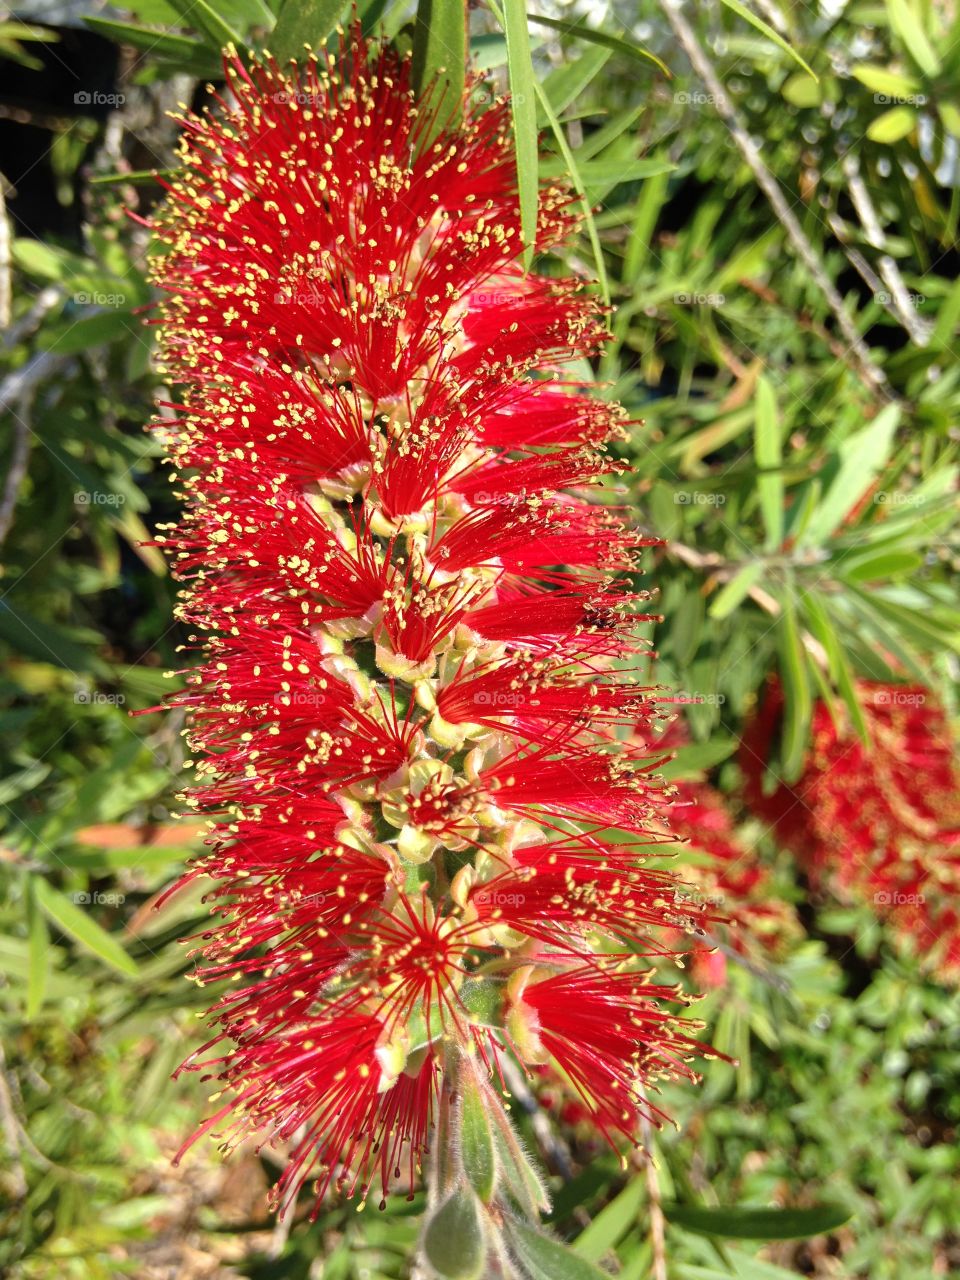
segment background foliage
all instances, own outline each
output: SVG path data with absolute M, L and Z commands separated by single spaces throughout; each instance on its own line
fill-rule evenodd
M 780 671 L 789 707 L 773 768 L 791 777 L 803 762 L 814 698 L 846 700 L 855 676 L 891 679 L 890 659 L 953 707 L 960 625 L 956 596 L 960 158 L 960 23 L 952 6 L 907 0 L 827 6 L 614 4 L 608 12 L 507 3 L 472 10 L 470 50 L 482 94 L 512 88 L 528 221 L 539 127 L 541 173 L 568 173 L 591 214 L 561 267 L 599 275 L 598 294 L 613 303 L 612 336 L 594 376 L 647 425 L 631 435 L 629 494 L 641 523 L 670 540 L 644 581 L 660 588 L 657 679 L 693 700 L 677 773 L 705 771 L 736 803 L 738 734 L 770 672 Z M 145 279 L 145 216 L 161 194 L 153 172 L 170 166 L 177 128 L 164 114 L 179 100 L 199 100 L 225 40 L 289 53 L 342 16 L 330 0 L 137 0 L 118 12 L 22 5 L 0 28 L 5 215 L 0 290 L 3 314 L 0 647 L 3 655 L 0 874 L 3 883 L 0 1270 L 31 1279 L 123 1276 L 402 1277 L 416 1236 L 417 1200 L 362 1214 L 334 1205 L 317 1221 L 273 1226 L 263 1206 L 275 1159 L 251 1153 L 224 1170 L 204 1144 L 176 1171 L 168 1160 L 203 1110 L 202 1088 L 169 1075 L 197 1040 L 206 994 L 187 984 L 183 938 L 204 920 L 199 891 L 156 903 L 199 837 L 174 817 L 182 726 L 170 715 L 130 716 L 158 702 L 179 659 L 170 581 L 147 538 L 175 509 L 155 446 L 143 431 L 157 391 Z M 916 960 L 892 945 L 871 911 L 817 898 L 767 831 L 741 811 L 743 843 L 757 852 L 802 926 L 777 964 L 733 964 L 700 1008 L 714 1042 L 740 1064 L 710 1063 L 703 1089 L 669 1092 L 678 1127 L 653 1139 L 659 1166 L 627 1169 L 563 1117 L 547 1125 L 555 1227 L 579 1255 L 626 1278 L 655 1275 L 663 1254 L 672 1280 L 772 1280 L 792 1274 L 892 1279 L 960 1274 L 960 1205 L 957 1200 L 960 1022 L 955 995 L 922 976 Z M 360 16 L 416 53 L 425 82 L 443 61 L 451 7 L 373 3 Z M 828 1198 L 847 1224 L 795 1215 Z M 763 1241 L 751 1205 L 783 1209 Z

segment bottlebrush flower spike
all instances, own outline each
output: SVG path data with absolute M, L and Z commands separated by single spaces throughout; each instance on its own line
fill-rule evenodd
M 854 689 L 871 741 L 864 746 L 838 704 L 838 724 L 822 701 L 814 709 L 811 747 L 801 777 L 792 785 L 781 783 L 771 791 L 764 790 L 764 772 L 784 707 L 780 684 L 771 685 L 762 706 L 744 733 L 741 762 L 745 775 L 745 796 L 753 811 L 773 825 L 780 840 L 794 852 L 815 884 L 849 901 L 862 903 L 890 921 L 895 935 L 943 980 L 954 983 L 960 979 L 960 786 L 955 747 L 944 712 L 932 693 L 921 686 L 858 681 Z
M 504 1051 L 529 1064 L 554 1056 L 604 1129 L 634 1138 L 646 1094 L 664 1074 L 688 1075 L 697 1044 L 671 1010 L 676 991 L 644 985 L 633 958 L 663 950 L 655 930 L 697 914 L 678 910 L 672 878 L 643 869 L 651 817 L 665 801 L 650 751 L 622 742 L 624 728 L 657 713 L 630 671 L 643 599 L 614 580 L 652 540 L 628 530 L 615 510 L 589 499 L 612 464 L 603 449 L 628 427 L 620 407 L 592 400 L 563 365 L 596 350 L 604 332 L 579 282 L 525 275 L 518 265 L 520 223 L 507 110 L 500 102 L 422 148 L 425 121 L 409 88 L 409 65 L 385 50 L 369 51 L 356 33 L 338 55 L 312 55 L 298 71 L 226 62 L 227 94 L 212 114 L 184 119 L 183 170 L 156 222 L 164 363 L 183 400 L 160 426 L 188 502 L 182 522 L 162 537 L 186 586 L 180 611 L 205 655 L 175 702 L 188 711 L 199 780 L 189 802 L 213 818 L 210 852 L 192 873 L 212 877 L 214 923 L 200 941 L 201 980 L 242 979 L 213 1009 L 217 1037 L 189 1063 L 213 1073 L 229 1100 L 206 1124 L 229 1148 L 250 1135 L 293 1147 L 278 1197 L 288 1203 L 305 1178 L 366 1196 L 372 1181 L 411 1188 L 433 1128 L 441 1084 L 468 1060 L 493 1072 Z M 562 190 L 542 191 L 539 250 L 559 241 L 575 223 Z

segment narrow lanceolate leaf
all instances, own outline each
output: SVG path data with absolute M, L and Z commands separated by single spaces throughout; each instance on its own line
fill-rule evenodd
M 549 1211 L 551 1202 L 547 1189 L 531 1158 L 521 1145 L 508 1118 L 501 1111 L 491 1115 L 491 1125 L 502 1184 L 510 1199 L 527 1217 L 537 1221 L 540 1213 Z
M 507 1219 L 504 1224 L 504 1234 L 510 1248 L 520 1265 L 523 1275 L 530 1280 L 607 1280 L 608 1273 L 600 1271 L 593 1263 L 575 1253 L 564 1244 L 526 1223 L 513 1219 Z
M 826 1203 L 805 1209 L 750 1207 L 709 1208 L 698 1206 L 666 1203 L 663 1210 L 669 1221 L 697 1233 L 729 1238 L 774 1240 L 805 1239 L 835 1230 L 851 1218 L 850 1211 L 840 1205 Z
M 727 7 L 759 31 L 784 51 L 802 67 L 815 80 L 819 79 L 803 58 L 778 32 L 762 19 L 755 14 L 738 0 L 721 0 Z
M 935 77 L 940 73 L 941 62 L 923 27 L 924 6 L 911 4 L 906 0 L 886 0 L 887 9 L 892 26 L 907 48 L 912 58 L 927 77 Z
M 762 577 L 764 572 L 764 565 L 762 561 L 752 561 L 741 568 L 729 582 L 720 591 L 710 607 L 709 613 L 712 618 L 720 620 L 729 616 L 739 606 Z
M 516 156 L 518 189 L 523 245 L 523 263 L 528 270 L 532 262 L 538 217 L 538 141 L 536 117 L 537 83 L 534 74 L 526 11 L 523 0 L 503 0 L 502 22 L 507 42 L 507 57 L 511 98 L 511 109 Z M 495 15 L 499 11 L 491 4 Z
M 269 38 L 270 51 L 282 63 L 302 55 L 305 44 L 315 48 L 333 31 L 345 7 L 344 0 L 284 0 L 274 29 Z
M 477 1085 L 466 1084 L 464 1088 L 461 1122 L 461 1152 L 464 1171 L 468 1180 L 481 1201 L 488 1203 L 492 1200 L 497 1181 L 497 1158 L 484 1098 Z
M 630 41 L 603 31 L 594 29 L 579 21 L 565 21 L 531 13 L 527 15 L 528 20 L 551 28 L 565 35 L 613 50 L 635 60 L 652 64 L 666 76 L 671 79 L 671 72 L 665 63 L 650 51 Z
M 647 1193 L 643 1177 L 634 1177 L 614 1199 L 604 1207 L 601 1211 L 580 1234 L 571 1247 L 580 1256 L 592 1262 L 600 1262 L 609 1251 L 615 1247 L 630 1228 L 636 1224 Z
M 170 0 L 172 7 L 176 9 L 184 24 L 205 36 L 211 49 L 219 50 L 232 46 L 239 50 L 244 50 L 246 45 L 240 32 L 233 27 L 205 0 Z
M 34 887 L 38 905 L 49 920 L 84 949 L 88 951 L 110 967 L 127 976 L 134 977 L 138 975 L 138 967 L 116 939 L 95 921 L 86 905 L 79 905 L 63 894 L 52 888 L 45 880 L 38 878 Z
M 414 31 L 413 56 L 413 86 L 423 101 L 422 109 L 432 117 L 432 126 L 427 136 L 431 137 L 442 128 L 459 124 L 461 119 L 467 55 L 466 34 L 466 8 L 463 0 L 419 0 Z
M 868 741 L 867 726 L 855 690 L 852 676 L 842 644 L 821 597 L 813 590 L 804 593 L 804 611 L 813 635 L 824 648 L 828 657 L 829 673 L 841 696 L 856 732 L 862 743 Z
M 755 460 L 762 473 L 758 477 L 758 492 L 766 535 L 766 550 L 774 550 L 780 546 L 783 535 L 783 480 L 781 475 L 768 473 L 780 466 L 782 458 L 781 436 L 775 394 L 768 379 L 761 374 L 757 384 L 755 418 Z
M 584 222 L 590 241 L 602 297 L 609 306 L 610 298 L 609 285 L 601 246 L 585 184 L 579 172 L 575 158 L 568 145 L 565 133 L 540 83 L 535 80 L 534 85 L 537 97 L 548 122 L 564 162 L 569 179 L 580 199 Z
M 892 451 L 895 431 L 900 420 L 900 407 L 892 403 L 884 407 L 871 423 L 845 440 L 839 447 L 839 464 L 829 486 L 807 522 L 801 540 L 808 545 L 820 545 L 832 535 L 845 517 L 862 498 L 888 460 Z
M 201 58 L 207 59 L 212 70 L 217 64 L 208 44 L 193 37 L 168 33 L 144 26 L 95 17 L 85 17 L 84 22 L 86 26 L 114 41 L 125 43 L 159 57 L 165 57 L 191 65 Z
M 812 710 L 812 698 L 806 657 L 801 638 L 793 600 L 788 597 L 784 602 L 778 632 L 780 672 L 785 692 L 785 707 L 782 752 L 783 773 L 787 781 L 792 781 L 799 774 L 809 739 L 809 728 Z
M 49 936 L 45 920 L 37 898 L 37 884 L 42 883 L 38 877 L 30 876 L 28 883 L 27 913 L 29 948 L 29 965 L 26 1007 L 27 1020 L 35 1019 L 42 1007 L 46 989 L 49 959 Z

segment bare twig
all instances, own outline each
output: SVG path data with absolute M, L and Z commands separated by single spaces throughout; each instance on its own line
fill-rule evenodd
M 9 1174 L 10 1198 L 15 1202 L 21 1202 L 26 1198 L 28 1186 L 20 1154 L 20 1129 L 7 1080 L 6 1062 L 2 1044 L 0 1044 L 0 1128 L 3 1134 L 4 1142 L 9 1152 Z
M 30 455 L 30 430 L 25 418 L 19 414 L 13 414 L 13 442 L 10 463 L 0 500 L 0 546 L 4 541 L 12 524 L 16 505 L 21 485 L 26 474 Z
M 652 1255 L 651 1280 L 668 1280 L 665 1238 L 665 1219 L 662 1207 L 662 1196 L 653 1153 L 653 1140 L 652 1127 L 646 1115 L 641 1115 L 641 1125 L 644 1150 L 642 1154 L 648 1195 L 648 1206 Z M 645 1096 L 641 1089 L 641 1101 L 645 1101 Z
M 12 315 L 12 264 L 10 226 L 7 214 L 5 195 L 6 178 L 0 171 L 0 330 L 6 332 L 10 326 Z
M 8 327 L 2 338 L 2 345 L 6 348 L 12 348 L 38 328 L 46 315 L 53 307 L 63 300 L 64 292 L 60 286 L 49 285 L 40 290 L 28 312 L 18 321 Z
M 511 1093 L 530 1118 L 531 1125 L 545 1155 L 566 1182 L 573 1176 L 570 1151 L 563 1139 L 556 1133 L 548 1117 L 531 1092 L 523 1075 L 518 1066 L 505 1056 L 502 1060 L 504 1079 Z
M 756 964 L 706 930 L 698 930 L 698 938 L 705 941 L 707 945 L 720 951 L 724 956 L 767 985 L 786 995 L 791 989 L 790 982 L 777 972 Z
M 712 96 L 717 112 L 726 126 L 734 143 L 769 202 L 795 250 L 823 295 L 849 348 L 854 368 L 860 378 L 872 392 L 888 400 L 893 398 L 886 375 L 873 361 L 867 346 L 846 310 L 842 298 L 827 274 L 814 248 L 786 200 L 776 180 L 765 164 L 759 148 L 744 126 L 718 75 L 676 0 L 664 0 L 662 9 L 678 41 L 683 48 L 693 68 Z
M 846 246 L 847 230 L 842 220 L 833 215 L 829 220 L 831 228 L 844 246 L 848 257 L 863 277 L 879 302 L 900 322 L 916 345 L 923 347 L 928 344 L 933 328 L 932 323 L 917 313 L 912 295 L 908 291 L 897 263 L 887 251 L 888 241 L 865 183 L 859 171 L 859 161 L 854 155 L 848 155 L 843 161 L 843 170 L 851 200 L 857 212 L 865 238 L 871 246 L 882 251 L 877 264 L 885 289 L 881 289 L 881 281 L 857 251 Z

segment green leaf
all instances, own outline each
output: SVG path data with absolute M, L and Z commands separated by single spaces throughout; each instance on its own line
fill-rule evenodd
M 485 1204 L 493 1199 L 497 1181 L 497 1157 L 483 1096 L 478 1086 L 472 1082 L 466 1082 L 463 1097 L 461 1124 L 461 1154 L 465 1173 L 476 1194 Z
M 570 1250 L 567 1246 L 532 1227 L 515 1219 L 505 1218 L 504 1223 L 504 1234 L 525 1275 L 531 1280 L 609 1280 L 608 1274 L 601 1271 L 590 1262 Z
M 556 143 L 567 165 L 572 184 L 580 199 L 584 220 L 594 257 L 594 262 L 601 293 L 606 304 L 610 304 L 610 291 L 603 254 L 590 202 L 574 156 L 569 147 L 563 130 L 542 87 L 538 81 L 534 81 L 535 91 L 547 118 Z
M 600 48 L 594 48 L 553 70 L 545 77 L 540 86 L 555 114 L 559 116 L 577 99 L 596 78 L 611 56 L 610 51 Z M 547 123 L 547 115 L 542 112 L 538 119 L 538 126 Z
M 170 4 L 176 11 L 183 25 L 195 29 L 207 38 L 206 42 L 209 47 L 219 51 L 231 46 L 239 50 L 246 50 L 246 45 L 240 33 L 233 27 L 205 0 L 170 0 Z
M 820 104 L 822 96 L 821 86 L 813 80 L 804 72 L 796 72 L 789 76 L 781 88 L 781 93 L 786 100 L 793 105 L 802 108 L 813 108 Z
M 924 74 L 933 78 L 939 74 L 941 67 L 940 61 L 923 28 L 920 15 L 913 10 L 906 0 L 886 0 L 886 6 L 892 28 L 903 42 L 914 61 Z
M 737 573 L 719 592 L 709 609 L 709 617 L 719 620 L 728 617 L 739 606 L 763 575 L 765 566 L 762 561 L 752 561 L 741 568 Z
M 831 676 L 843 700 L 855 729 L 861 741 L 867 744 L 869 736 L 861 706 L 857 697 L 852 676 L 841 643 L 824 604 L 818 595 L 811 591 L 805 591 L 802 600 L 803 610 L 813 635 L 824 648 L 827 654 Z
M 491 0 L 491 9 L 503 27 L 506 36 L 512 119 L 516 157 L 518 189 L 523 243 L 522 261 L 525 269 L 529 270 L 533 259 L 538 213 L 538 143 L 536 113 L 537 92 L 539 88 L 533 69 L 529 34 L 523 0 L 504 0 L 503 11 Z
M 21 40 L 29 42 L 50 43 L 57 43 L 60 39 L 60 35 L 54 31 L 16 21 L 0 21 L 0 40 Z
M 26 1002 L 26 1016 L 29 1021 L 36 1018 L 42 1007 L 47 984 L 50 944 L 46 923 L 37 899 L 36 886 L 42 882 L 39 877 L 30 876 L 28 880 L 27 912 L 29 959 L 29 967 Z
M 138 327 L 128 309 L 117 309 L 65 320 L 58 325 L 49 327 L 42 335 L 40 346 L 56 355 L 72 355 L 123 339 L 137 336 Z
M 99 674 L 106 669 L 91 646 L 91 632 L 78 633 L 76 628 L 67 629 L 36 618 L 23 609 L 14 609 L 7 600 L 0 599 L 0 638 L 21 656 L 26 656 L 55 665 L 76 674 Z
M 732 755 L 737 746 L 736 739 L 714 737 L 710 741 L 683 746 L 676 749 L 673 758 L 659 767 L 658 772 L 666 780 L 700 777 L 704 771 L 710 769 Z
M 669 1221 L 697 1233 L 731 1238 L 773 1240 L 806 1239 L 832 1231 L 847 1222 L 851 1216 L 849 1211 L 837 1204 L 823 1203 L 809 1209 L 732 1207 L 716 1208 L 668 1203 L 663 1205 L 664 1212 Z
M 919 551 L 903 550 L 891 550 L 845 561 L 841 576 L 845 580 L 859 582 L 885 581 L 915 572 L 924 562 L 924 557 Z
M 630 284 L 634 281 L 650 255 L 653 234 L 662 209 L 666 201 L 668 178 L 665 172 L 661 172 L 643 186 L 635 205 L 634 219 L 624 261 L 623 276 L 625 283 Z
M 466 9 L 463 0 L 419 0 L 414 30 L 412 78 L 415 92 L 423 101 L 423 109 L 432 119 L 431 129 L 423 141 L 429 141 L 445 127 L 456 127 L 461 121 L 467 57 L 466 34 Z
M 783 605 L 783 611 L 778 629 L 779 667 L 785 695 L 785 706 L 782 754 L 782 766 L 785 779 L 789 783 L 799 777 L 809 739 L 809 730 L 812 713 L 812 698 L 806 659 L 792 599 L 788 598 Z
M 728 8 L 742 18 L 772 41 L 800 65 L 809 76 L 818 82 L 818 77 L 803 58 L 792 47 L 783 37 L 764 21 L 753 13 L 737 0 L 721 0 Z
M 909 106 L 896 106 L 877 117 L 868 127 L 866 136 L 874 141 L 886 144 L 892 144 L 902 139 L 909 134 L 916 124 L 917 116 L 913 108 Z
M 678 670 L 686 670 L 695 657 L 701 641 L 705 611 L 705 602 L 703 594 L 698 590 L 685 592 L 670 613 L 669 622 L 669 637 L 672 656 Z
M 173 179 L 179 172 L 175 169 L 151 169 L 93 175 L 88 178 L 89 185 L 114 185 L 127 184 L 131 185 L 156 184 L 159 179 Z
M 508 1116 L 499 1107 L 489 1115 L 498 1159 L 498 1168 L 504 1188 L 517 1206 L 529 1217 L 536 1220 L 540 1212 L 548 1212 L 550 1207 L 550 1196 L 531 1158 L 523 1147 Z
M 303 56 L 305 43 L 317 48 L 335 28 L 345 6 L 343 0 L 283 0 L 275 28 L 269 38 L 269 49 L 280 63 Z
M 192 37 L 168 33 L 144 26 L 95 17 L 84 17 L 84 23 L 94 31 L 118 43 L 126 43 L 139 50 L 152 53 L 159 57 L 167 57 L 175 61 L 190 62 L 199 57 L 209 57 L 209 64 L 212 71 L 216 66 L 216 61 L 203 42 Z
M 946 101 L 936 103 L 942 121 L 948 132 L 955 138 L 960 138 L 960 109 L 955 104 Z
M 623 161 L 598 159 L 577 162 L 577 171 L 583 184 L 627 182 L 675 171 L 676 167 L 665 157 L 655 156 Z M 565 175 L 565 168 L 553 160 L 546 160 L 541 166 L 541 172 L 544 177 L 555 178 Z
M 851 75 L 874 93 L 891 97 L 908 97 L 919 92 L 921 83 L 916 79 L 892 72 L 885 68 L 871 64 L 864 63 L 851 67 Z
M 765 375 L 758 377 L 755 399 L 755 420 L 754 447 L 757 466 L 765 473 L 780 467 L 782 459 L 781 431 L 778 418 L 776 399 L 772 385 Z M 776 473 L 758 475 L 758 494 L 766 532 L 766 548 L 771 551 L 780 547 L 783 537 L 783 503 L 784 491 L 782 474 Z
M 668 77 L 672 79 L 670 70 L 657 56 L 644 48 L 629 41 L 602 31 L 596 30 L 579 21 L 564 21 L 531 13 L 527 15 L 529 21 L 547 26 L 564 34 L 615 51 L 635 60 L 652 63 Z
M 802 536 L 803 544 L 820 545 L 832 535 L 843 519 L 864 495 L 889 458 L 900 417 L 899 405 L 886 405 L 867 427 L 853 434 L 840 445 L 838 452 L 839 463 L 831 484 L 811 516 Z
M 478 1280 L 484 1273 L 487 1252 L 480 1211 L 476 1197 L 467 1186 L 454 1191 L 440 1206 L 427 1223 L 423 1245 L 424 1254 L 434 1270 L 446 1280 Z
M 572 1247 L 577 1254 L 591 1262 L 599 1262 L 608 1251 L 614 1248 L 636 1222 L 645 1196 L 645 1184 L 643 1178 L 635 1177 L 626 1186 L 593 1220 L 581 1233 L 574 1242 Z
M 52 923 L 108 966 L 129 977 L 137 977 L 139 971 L 137 966 L 114 937 L 93 920 L 90 914 L 68 898 L 51 887 L 48 882 L 38 877 L 36 881 L 35 890 L 39 907 Z

